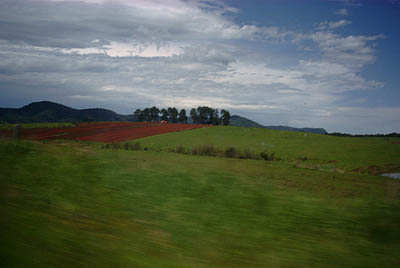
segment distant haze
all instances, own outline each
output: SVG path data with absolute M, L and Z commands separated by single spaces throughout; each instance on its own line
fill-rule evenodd
M 121 114 L 131 114 L 135 109 L 154 106 L 161 107 L 191 108 L 203 105 L 231 111 L 265 125 L 279 125 L 324 128 L 329 132 L 366 133 L 381 133 L 400 132 L 399 77 L 400 48 L 400 6 L 399 1 L 318 0 L 312 1 L 289 1 L 159 0 L 23 0 L 1 0 L 0 5 L 0 107 L 21 107 L 34 101 L 49 100 L 80 109 L 98 107 L 111 109 Z

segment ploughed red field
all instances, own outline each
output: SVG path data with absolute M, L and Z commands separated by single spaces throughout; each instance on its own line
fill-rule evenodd
M 105 142 L 109 143 L 126 141 L 164 133 L 180 131 L 206 127 L 210 127 L 208 125 L 186 124 L 170 123 L 148 122 L 103 122 L 99 123 L 80 123 L 77 125 L 72 127 L 46 128 L 20 129 L 20 137 L 24 139 L 38 140 L 55 139 L 71 139 L 81 141 L 90 141 Z M 12 130 L 7 131 L 1 131 L 0 136 L 12 136 Z

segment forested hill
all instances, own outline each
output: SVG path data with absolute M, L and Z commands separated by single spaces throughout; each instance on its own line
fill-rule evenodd
M 56 103 L 47 101 L 43 101 L 39 102 L 34 102 L 21 108 L 0 108 L 0 122 L 5 123 L 21 123 L 44 122 L 79 122 L 102 121 L 132 121 L 133 117 L 131 116 L 121 115 L 109 110 L 100 108 L 86 109 L 76 109 Z
M 326 130 L 322 128 L 297 128 L 285 126 L 264 126 L 260 124 L 248 119 L 237 115 L 232 115 L 230 121 L 230 125 L 237 126 L 247 127 L 264 128 L 276 130 L 295 131 L 302 132 L 306 132 L 320 134 L 327 134 Z

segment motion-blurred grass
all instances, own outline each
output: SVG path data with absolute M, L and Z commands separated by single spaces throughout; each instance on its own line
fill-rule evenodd
M 292 164 L 282 161 L 241 160 L 149 151 L 103 150 L 96 144 L 67 141 L 39 142 L 0 140 L 0 267 L 364 267 L 400 267 L 400 181 L 382 177 L 294 168 Z M 256 141 L 248 140 L 250 146 L 257 146 L 260 141 L 275 143 L 277 153 L 294 158 L 289 152 L 290 145 L 276 142 L 285 140 L 267 132 L 266 138 L 258 132 L 253 136 Z M 207 134 L 206 140 L 216 141 L 216 135 Z M 199 131 L 183 133 L 200 137 Z M 156 137 L 166 136 L 166 144 L 173 135 L 168 134 Z M 310 150 L 299 153 L 296 149 L 293 154 L 302 155 Z M 227 136 L 225 144 L 235 139 Z M 226 129 L 210 128 L 217 132 Z M 239 141 L 235 146 L 245 146 Z M 323 142 L 325 137 L 316 137 Z M 380 155 L 386 152 L 376 151 Z

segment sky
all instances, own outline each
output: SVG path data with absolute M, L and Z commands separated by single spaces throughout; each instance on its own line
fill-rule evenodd
M 0 107 L 18 108 L 35 101 L 53 101 L 79 109 L 100 107 L 110 109 L 122 114 L 131 114 L 134 110 L 152 106 L 163 107 L 191 108 L 204 105 L 229 111 L 265 125 L 285 125 L 295 127 L 323 127 L 329 132 L 343 132 L 356 134 L 400 132 L 400 29 L 400 0 L 251 0 L 114 0 L 0 0 Z

